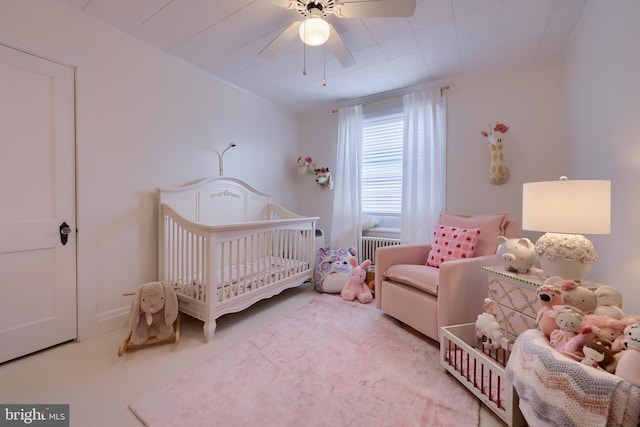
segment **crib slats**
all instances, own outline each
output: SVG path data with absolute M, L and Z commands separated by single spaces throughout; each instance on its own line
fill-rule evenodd
M 211 277 L 216 300 L 221 302 L 301 273 L 309 272 L 314 267 L 311 261 L 312 231 L 307 229 L 285 228 L 249 233 L 235 238 L 215 239 L 215 235 L 197 234 L 181 226 L 168 215 L 164 219 L 165 224 L 164 237 L 164 280 L 179 285 L 181 294 L 199 301 L 207 301 L 207 277 L 208 259 L 206 251 L 210 244 L 216 254 L 216 262 L 220 267 L 219 272 Z
M 205 252 L 206 238 L 191 232 L 178 225 L 171 217 L 165 216 L 164 220 L 165 224 L 164 241 L 165 248 L 164 257 L 165 270 L 163 280 L 180 287 L 180 293 L 199 300 L 205 300 L 206 296 L 203 278 L 206 274 Z

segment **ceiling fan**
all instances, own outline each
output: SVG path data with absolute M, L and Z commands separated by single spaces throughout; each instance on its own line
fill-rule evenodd
M 288 9 L 294 9 L 304 18 L 292 23 L 270 42 L 258 55 L 265 59 L 271 59 L 279 53 L 298 35 L 306 45 L 317 46 L 327 43 L 330 48 L 342 66 L 346 68 L 354 64 L 355 60 L 335 29 L 325 18 L 332 14 L 339 18 L 407 17 L 413 16 L 416 6 L 416 0 L 369 0 L 351 1 L 329 0 L 270 0 L 273 4 Z

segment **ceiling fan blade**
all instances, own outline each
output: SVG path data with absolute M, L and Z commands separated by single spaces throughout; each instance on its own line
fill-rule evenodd
M 416 0 L 368 0 L 364 1 L 348 1 L 337 4 L 334 8 L 334 14 L 341 18 L 358 18 L 381 17 L 408 17 L 413 16 L 416 6 Z
M 303 21 L 296 21 L 292 23 L 269 43 L 266 47 L 261 50 L 258 54 L 261 58 L 266 59 L 271 59 L 281 52 L 286 46 L 289 43 L 299 34 L 299 28 L 302 22 Z
M 333 26 L 330 24 L 330 35 L 327 43 L 334 54 L 344 69 L 356 63 L 355 59 L 345 45 L 338 33 Z
M 296 7 L 296 1 L 294 0 L 267 0 L 271 5 L 280 7 L 288 9 L 295 9 Z

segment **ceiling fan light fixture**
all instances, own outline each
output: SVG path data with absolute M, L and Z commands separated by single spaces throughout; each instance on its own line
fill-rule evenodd
M 315 17 L 311 17 L 302 22 L 299 29 L 300 39 L 306 44 L 310 46 L 319 46 L 327 42 L 330 34 L 330 27 L 328 23 L 321 18 Z

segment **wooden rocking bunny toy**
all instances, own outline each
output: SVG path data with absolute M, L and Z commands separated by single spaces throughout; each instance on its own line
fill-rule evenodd
M 130 343 L 136 345 L 142 344 L 150 338 L 154 336 L 161 340 L 168 338 L 173 334 L 173 324 L 176 320 L 178 315 L 178 302 L 175 290 L 169 284 L 162 282 L 150 282 L 141 285 L 137 288 L 131 308 L 130 319 L 129 325 L 131 332 Z

